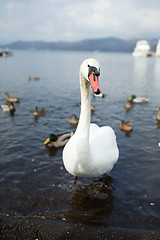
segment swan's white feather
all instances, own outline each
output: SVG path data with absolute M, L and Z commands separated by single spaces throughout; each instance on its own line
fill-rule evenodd
M 91 155 L 93 163 L 94 162 L 98 165 L 97 167 L 99 170 L 100 175 L 104 173 L 105 172 L 106 173 L 110 172 L 116 162 L 118 158 L 119 152 L 117 147 L 116 138 L 115 134 L 113 130 L 110 126 L 106 126 L 100 127 L 98 125 L 94 124 L 90 124 L 90 139 L 89 137 Z
M 117 146 L 115 133 L 111 127 L 107 126 L 100 127 L 93 123 L 90 126 L 89 141 L 87 141 L 85 133 L 80 136 L 75 133 L 68 142 L 65 147 L 63 153 L 63 158 L 65 167 L 68 172 L 73 175 L 79 177 L 94 177 L 99 176 L 105 173 L 109 173 L 118 159 L 119 153 Z

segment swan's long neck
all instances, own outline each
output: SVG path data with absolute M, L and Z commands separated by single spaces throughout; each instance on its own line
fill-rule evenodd
M 80 80 L 81 98 L 81 111 L 80 115 L 79 124 L 78 124 L 76 132 L 83 135 L 86 135 L 87 138 L 89 136 L 90 120 L 90 113 L 91 115 L 90 106 L 90 85 L 89 81 L 86 80 L 80 72 Z

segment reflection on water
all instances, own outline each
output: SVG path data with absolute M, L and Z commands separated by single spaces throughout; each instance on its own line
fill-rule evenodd
M 158 85 L 159 84 L 160 84 L 159 78 L 160 74 L 160 58 L 156 58 L 155 61 L 154 74 L 154 78 Z
M 98 224 L 102 223 L 104 219 L 106 219 L 111 215 L 114 208 L 113 201 L 113 189 L 111 184 L 112 180 L 113 179 L 108 177 L 106 183 L 105 181 L 106 186 L 103 186 L 102 183 L 96 183 L 94 182 L 88 185 L 75 185 L 71 194 L 69 197 L 69 205 L 71 206 L 71 210 L 67 211 L 64 215 L 66 220 L 72 223 L 94 223 Z
M 148 60 L 150 59 L 146 58 L 134 58 L 134 72 L 135 76 L 134 77 L 135 81 L 145 81 L 146 76 L 147 72 Z
M 92 52 L 44 52 L 16 51 L 12 58 L 0 59 L 1 84 L 0 93 L 0 104 L 6 104 L 4 92 L 8 91 L 13 96 L 20 97 L 20 104 L 15 104 L 16 110 L 13 117 L 8 113 L 0 112 L 0 188 L 0 215 L 15 214 L 22 216 L 51 218 L 64 220 L 74 223 L 82 222 L 113 225 L 118 227 L 124 216 L 134 217 L 138 216 L 160 218 L 160 174 L 160 149 L 157 145 L 160 141 L 160 127 L 156 120 L 157 110 L 160 105 L 159 93 L 160 89 L 159 79 L 160 59 L 151 58 L 135 59 L 129 54 L 119 54 Z M 68 118 L 73 114 L 79 116 L 80 108 L 76 106 L 80 103 L 79 74 L 79 67 L 82 61 L 89 57 L 95 57 L 100 62 L 101 68 L 100 84 L 105 98 L 94 98 L 91 93 L 91 101 L 95 108 L 94 112 L 91 116 L 91 121 L 101 126 L 109 124 L 115 131 L 120 152 L 120 157 L 106 181 L 107 186 L 102 189 L 102 180 L 98 178 L 94 179 L 78 178 L 77 185 L 73 186 L 73 177 L 65 170 L 62 159 L 62 148 L 55 150 L 46 149 L 44 143 L 46 137 L 53 133 L 71 132 L 76 130 L 68 123 Z M 126 99 L 133 94 L 146 97 L 150 99 L 147 104 L 134 104 L 133 108 L 126 112 L 124 106 Z M 120 130 L 119 124 L 122 119 L 129 120 L 133 123 L 133 131 L 129 136 Z M 36 120 L 33 116 L 33 109 L 35 105 L 46 109 L 46 114 Z M 28 76 L 40 76 L 39 81 L 28 81 Z M 154 227 L 154 223 L 148 220 L 147 225 L 142 223 L 143 228 Z M 133 227 L 133 222 L 128 225 L 129 229 Z M 113 223 L 108 223 L 111 218 Z M 114 219 L 119 219 L 116 223 Z

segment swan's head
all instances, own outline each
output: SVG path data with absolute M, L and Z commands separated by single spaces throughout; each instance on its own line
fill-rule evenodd
M 101 90 L 99 84 L 98 78 L 100 74 L 100 69 L 99 64 L 97 60 L 92 58 L 90 58 L 85 60 L 84 60 L 82 64 L 81 63 L 80 71 L 84 78 L 89 81 L 95 94 L 97 94 L 97 95 L 101 93 Z

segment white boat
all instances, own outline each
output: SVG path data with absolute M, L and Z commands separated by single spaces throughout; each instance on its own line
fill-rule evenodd
M 160 38 L 157 44 L 156 51 L 155 55 L 158 57 L 160 57 Z
M 136 46 L 134 49 L 133 54 L 132 52 L 132 56 L 137 57 L 146 57 L 153 56 L 153 53 L 151 52 L 151 48 L 148 42 L 149 41 L 143 40 L 139 40 L 141 41 L 137 41 Z

